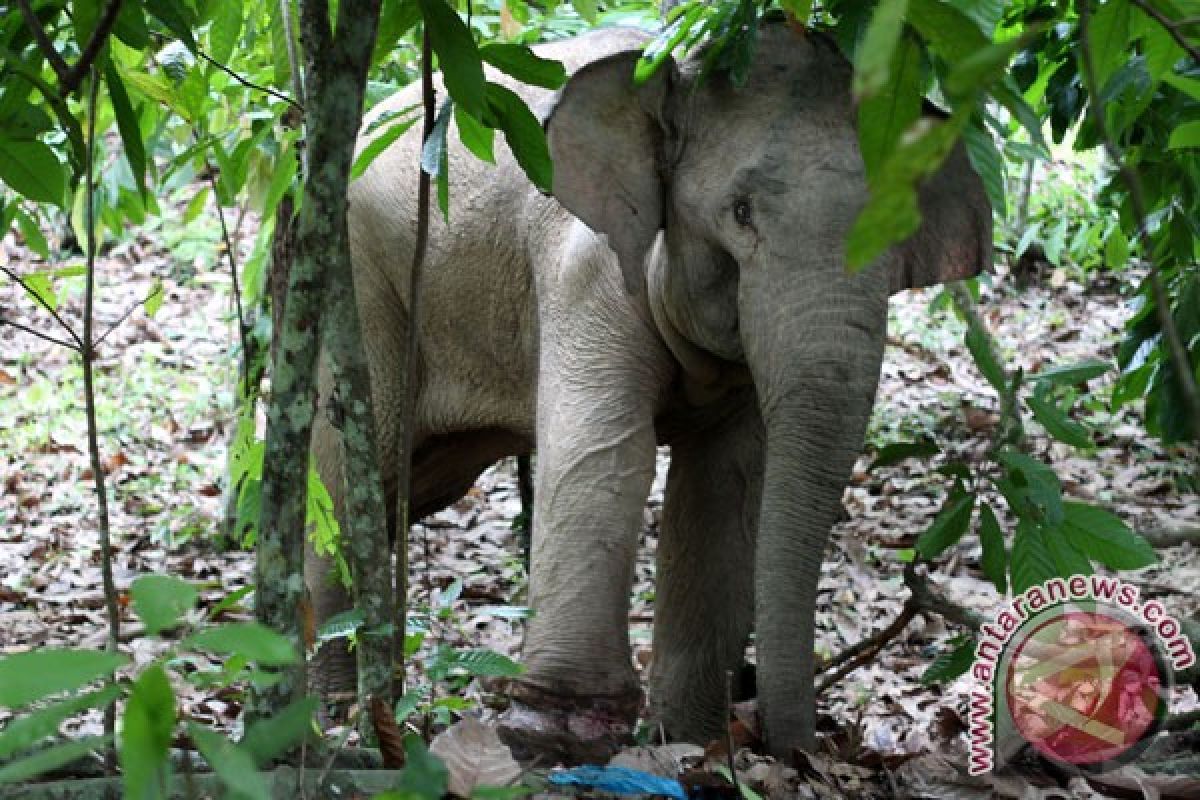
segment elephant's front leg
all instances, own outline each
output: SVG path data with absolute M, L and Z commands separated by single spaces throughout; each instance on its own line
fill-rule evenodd
M 668 476 L 657 557 L 656 602 L 650 688 L 651 709 L 672 738 L 703 744 L 724 734 L 728 716 L 726 689 L 727 671 L 738 674 L 754 618 L 754 558 L 763 469 L 763 426 L 752 391 L 746 390 L 734 414 L 716 427 L 700 430 L 672 442 L 672 460 Z
M 670 363 L 656 333 L 623 288 L 614 264 L 610 274 L 587 291 L 573 292 L 576 299 L 557 306 L 553 301 L 568 291 L 540 290 L 553 296 L 542 314 L 533 549 L 530 594 L 533 615 L 524 645 L 525 674 L 511 687 L 513 705 L 504 723 L 506 738 L 525 755 L 535 751 L 572 761 L 606 760 L 615 746 L 630 736 L 642 699 L 632 664 L 628 632 L 629 601 L 643 509 L 655 471 L 654 413 L 671 373 Z

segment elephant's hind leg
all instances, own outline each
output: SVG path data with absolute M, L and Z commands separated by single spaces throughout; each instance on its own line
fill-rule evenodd
M 656 602 L 650 688 L 651 709 L 672 738 L 703 744 L 723 734 L 727 721 L 725 691 L 727 670 L 737 676 L 753 621 L 754 604 L 753 587 L 755 537 L 762 482 L 762 425 L 753 401 L 717 427 L 693 433 L 672 442 L 672 460 L 668 475 L 658 551 Z

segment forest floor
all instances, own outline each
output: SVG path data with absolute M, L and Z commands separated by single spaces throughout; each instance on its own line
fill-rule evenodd
M 206 610 L 253 579 L 253 555 L 224 545 L 218 532 L 222 511 L 226 445 L 231 433 L 235 363 L 229 283 L 212 226 L 181 225 L 165 250 L 152 242 L 166 233 L 149 231 L 107 250 L 100 262 L 99 329 L 122 320 L 101 348 L 97 392 L 102 452 L 110 489 L 116 584 L 123 591 L 142 573 L 169 573 L 196 582 Z M 950 480 L 935 468 L 950 458 L 982 463 L 998 418 L 997 397 L 976 370 L 962 343 L 963 326 L 946 311 L 929 311 L 935 290 L 893 298 L 887 355 L 867 447 L 844 497 L 847 518 L 837 526 L 825 562 L 818 603 L 818 649 L 831 656 L 889 625 L 904 605 L 902 556 L 941 508 Z M 42 647 L 102 647 L 106 632 L 96 515 L 86 443 L 80 368 L 71 353 L 15 328 L 0 326 L 0 655 Z M 921 615 L 875 659 L 822 694 L 818 712 L 827 747 L 812 760 L 807 797 L 952 796 L 934 788 L 952 786 L 956 797 L 1020 796 L 1028 782 L 1053 782 L 1053 775 L 965 778 L 968 679 L 940 687 L 922 687 L 918 678 L 958 631 L 935 615 Z M 464 499 L 414 528 L 410 608 L 434 623 L 412 667 L 413 684 L 445 699 L 449 686 L 429 687 L 422 668 L 440 646 L 486 648 L 515 657 L 519 653 L 526 578 L 512 522 L 521 511 L 511 460 L 488 470 Z M 1112 414 L 1104 387 L 1075 416 L 1096 426 L 1095 449 L 1084 452 L 1051 441 L 1030 421 L 1031 450 L 1053 463 L 1068 497 L 1105 504 L 1137 531 L 1194 527 L 1200 516 L 1194 449 L 1165 448 L 1144 434 L 1135 405 Z M 1090 358 L 1113 359 L 1130 300 L 1099 275 L 1083 286 L 1078 275 L 1049 270 L 1038 285 L 1018 291 L 1004 275 L 982 290 L 981 311 L 1011 364 L 1029 372 Z M 630 617 L 635 662 L 643 671 L 651 656 L 656 540 L 668 452 L 663 450 L 645 518 Z M 1200 616 L 1200 560 L 1193 545 L 1161 550 L 1160 564 L 1124 576 L 1180 617 Z M 940 559 L 929 579 L 953 601 L 990 617 L 1003 600 L 980 572 L 978 537 L 969 536 Z M 181 715 L 235 730 L 241 708 L 239 694 L 180 685 Z M 874 450 L 920 433 L 935 437 L 944 455 L 867 471 Z M 53 322 L 10 282 L 1 282 L 0 309 L 17 323 L 57 336 Z M 123 645 L 139 665 L 158 657 L 166 643 L 142 636 L 129 607 Z M 22 274 L 44 267 L 11 233 L 0 242 L 0 263 Z M 79 320 L 80 280 L 58 280 L 58 312 L 68 320 Z M 165 299 L 154 317 L 139 306 L 158 283 Z M 1200 707 L 1188 688 L 1172 696 L 1173 711 Z M 1075 777 L 1075 797 L 1105 797 L 1103 783 L 1086 790 Z M 84 717 L 71 730 L 95 731 L 98 717 Z M 250 617 L 243 604 L 222 611 L 223 618 Z

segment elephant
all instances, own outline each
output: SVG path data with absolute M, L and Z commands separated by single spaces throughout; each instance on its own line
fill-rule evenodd
M 724 732 L 726 672 L 740 667 L 753 632 L 760 708 L 768 749 L 782 758 L 815 745 L 814 610 L 821 560 L 871 414 L 884 351 L 889 293 L 973 276 L 990 263 L 993 218 L 987 197 L 961 143 L 920 187 L 921 227 L 863 271 L 851 274 L 845 265 L 846 235 L 868 196 L 848 63 L 830 38 L 768 18 L 759 25 L 754 61 L 741 87 L 720 71 L 704 74 L 703 55 L 671 60 L 641 86 L 631 77 L 648 34 L 632 29 L 607 29 L 537 47 L 536 53 L 562 62 L 571 76 L 558 92 L 518 85 L 495 72 L 488 76 L 518 91 L 543 122 L 555 169 L 550 196 L 538 191 L 499 141 L 493 167 L 451 141 L 448 221 L 433 213 L 420 299 L 412 504 L 414 519 L 455 501 L 494 460 L 537 449 L 529 623 L 523 647 L 524 673 L 507 687 L 512 705 L 500 722 L 507 740 L 526 749 L 547 748 L 573 761 L 601 758 L 633 730 L 643 695 L 631 657 L 627 618 L 638 537 L 660 443 L 671 449 L 658 552 L 649 713 L 671 737 L 703 743 Z M 385 475 L 394 474 L 400 382 L 396 367 L 405 352 L 421 141 L 414 129 L 389 146 L 349 188 L 350 245 Z M 313 439 L 317 465 L 337 501 L 340 452 L 335 424 L 321 414 Z M 348 600 L 324 578 L 329 565 L 311 553 L 305 571 L 320 619 L 346 607 Z M 316 656 L 317 684 L 353 686 L 353 664 L 336 648 Z M 386 113 L 419 103 L 418 88 L 410 86 L 371 112 Z

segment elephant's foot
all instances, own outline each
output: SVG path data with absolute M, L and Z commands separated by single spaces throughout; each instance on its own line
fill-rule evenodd
M 632 743 L 634 728 L 642 701 L 641 692 L 636 690 L 616 696 L 591 697 L 555 692 L 520 681 L 512 681 L 507 690 L 512 705 L 500 718 L 499 732 L 502 739 L 512 750 L 515 757 L 522 762 L 534 761 L 546 767 L 558 762 L 569 764 L 604 764 L 623 746 Z
M 308 692 L 321 699 L 320 714 L 325 722 L 338 723 L 344 722 L 351 707 L 357 698 L 357 668 L 355 656 L 349 650 L 343 640 L 333 640 L 324 643 L 310 661 L 308 667 Z

